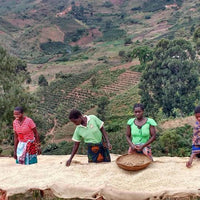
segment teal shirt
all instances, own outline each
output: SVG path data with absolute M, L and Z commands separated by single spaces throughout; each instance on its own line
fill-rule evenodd
M 135 118 L 132 118 L 128 120 L 127 125 L 129 125 L 131 129 L 132 143 L 135 144 L 142 144 L 146 143 L 149 139 L 151 135 L 150 134 L 150 126 L 157 126 L 157 124 L 153 119 L 149 118 L 147 118 L 147 120 L 145 124 L 141 127 L 141 129 L 138 128 L 136 124 L 135 126 L 134 120 L 135 122 Z
M 102 121 L 94 115 L 85 116 L 87 117 L 87 127 L 80 125 L 77 126 L 73 135 L 72 140 L 76 142 L 80 142 L 83 139 L 85 143 L 89 143 L 96 144 L 101 142 L 102 140 L 102 133 L 100 129 L 101 129 L 104 123 L 103 121 Z

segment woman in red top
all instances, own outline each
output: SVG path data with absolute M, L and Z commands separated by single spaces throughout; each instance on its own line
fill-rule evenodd
M 17 106 L 14 110 L 14 114 L 15 120 L 13 121 L 14 137 L 14 158 L 16 159 L 16 163 L 21 164 L 25 164 L 27 165 L 37 163 L 37 154 L 41 153 L 39 140 L 39 136 L 37 131 L 36 126 L 32 119 L 27 117 L 27 116 L 22 115 L 24 114 L 23 108 Z

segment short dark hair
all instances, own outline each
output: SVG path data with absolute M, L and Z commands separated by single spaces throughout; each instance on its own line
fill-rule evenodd
M 200 106 L 196 106 L 194 110 L 194 112 L 195 114 L 200 113 Z
M 140 103 L 136 103 L 135 105 L 134 103 L 133 109 L 134 111 L 134 109 L 140 107 L 138 108 L 142 108 L 140 109 L 144 111 L 144 105 Z
M 77 119 L 81 116 L 82 116 L 81 112 L 80 111 L 76 109 L 72 109 L 69 114 L 68 118 L 71 119 Z
M 24 109 L 21 107 L 16 107 L 15 106 L 14 111 L 19 111 L 20 113 L 24 113 Z

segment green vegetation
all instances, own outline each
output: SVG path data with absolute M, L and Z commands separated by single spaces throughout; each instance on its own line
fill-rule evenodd
M 195 59 L 195 53 L 192 47 L 190 42 L 182 39 L 176 40 L 171 41 L 162 39 L 157 45 L 154 51 L 154 55 L 153 60 L 145 69 L 142 75 L 140 86 L 141 91 L 140 93 L 142 102 L 147 106 L 146 108 L 148 112 L 155 116 L 156 115 L 152 113 L 157 113 L 160 108 L 167 116 L 176 116 L 180 113 L 183 117 L 189 114 L 193 111 L 195 105 L 195 101 L 199 99 L 199 93 L 198 89 L 199 83 L 198 77 L 197 62 L 193 59 Z
M 72 4 L 72 8 L 70 12 L 70 14 L 72 14 L 76 19 L 84 21 L 86 20 L 86 17 L 84 15 L 84 11 L 85 9 L 82 5 L 78 6 L 76 6 L 73 2 Z
M 196 50 L 200 56 L 200 27 L 198 27 L 195 31 L 193 37 L 193 41 L 195 42 L 196 46 L 195 45 Z
M 34 97 L 27 92 L 22 86 L 22 83 L 27 79 L 28 75 L 28 73 L 26 67 L 27 67 L 25 63 L 18 59 L 9 55 L 1 46 L 0 48 L 0 102 L 0 141 L 1 143 L 4 139 L 8 140 L 4 142 L 12 143 L 12 126 L 11 128 L 13 117 L 13 113 L 14 107 L 21 105 L 22 106 L 27 110 L 31 110 L 31 109 L 34 104 Z
M 48 86 L 48 83 L 44 75 L 40 75 L 38 81 L 38 85 L 43 86 Z
M 42 64 L 47 63 L 50 59 L 51 58 L 53 57 L 51 56 L 46 56 L 42 55 L 44 56 L 39 56 L 36 58 L 30 60 L 30 63 L 35 64 Z
M 50 42 L 40 44 L 40 47 L 45 54 L 49 55 L 53 54 L 53 55 L 57 54 L 66 53 L 69 48 L 69 46 L 64 44 L 65 43 L 60 42 L 56 42 L 48 41 Z
M 138 57 L 141 65 L 147 65 L 145 64 L 153 59 L 153 53 L 151 49 L 147 46 L 140 46 L 136 48 L 135 48 L 132 53 L 133 58 L 134 58 Z
M 150 28 L 155 15 L 159 14 L 160 11 L 164 10 L 166 5 L 177 4 L 177 6 L 172 7 L 170 13 L 166 17 L 160 16 L 156 19 L 155 24 L 166 21 L 170 25 L 169 30 L 162 32 L 155 37 L 155 40 L 166 38 L 172 39 L 180 36 L 186 38 L 191 37 L 191 26 L 198 26 L 199 17 L 198 14 L 199 4 L 197 0 L 184 4 L 184 0 L 162 0 L 138 1 L 132 0 L 129 2 L 120 2 L 120 6 L 115 3 L 108 1 L 95 3 L 83 1 L 79 4 L 73 2 L 60 0 L 56 1 L 45 1 L 39 2 L 26 0 L 18 2 L 10 1 L 2 1 L 0 11 L 0 28 L 5 34 L 0 34 L 0 40 L 4 46 L 7 46 L 8 50 L 21 58 L 26 59 L 27 61 L 35 64 L 47 62 L 57 54 L 63 54 L 62 58 L 57 61 L 70 60 L 70 54 L 66 55 L 70 49 L 69 44 L 77 41 L 89 35 L 91 30 L 99 30 L 98 34 L 94 33 L 88 42 L 92 43 L 116 41 L 122 40 L 124 44 L 132 44 L 131 40 L 135 37 L 141 36 L 147 40 L 153 40 L 148 35 L 148 27 Z M 42 33 L 43 28 L 50 28 L 54 27 L 52 33 L 48 32 L 45 39 Z M 58 42 L 56 37 L 56 35 L 64 34 L 64 41 Z M 13 40 L 11 44 L 7 45 L 8 37 Z M 192 17 L 189 9 L 194 9 Z M 82 53 L 86 49 L 81 49 Z M 45 42 L 50 38 L 51 41 Z
M 9 31 L 14 32 L 18 30 L 19 29 L 10 23 L 6 21 L 1 17 L 0 18 L 0 30 L 3 31 L 10 33 L 9 32 Z
M 94 73 L 91 80 L 91 86 L 93 87 L 89 89 L 98 89 L 111 84 L 117 80 L 118 76 L 124 72 L 126 71 L 123 69 L 112 71 L 109 70 L 109 69 L 105 69 L 99 73 L 97 72 Z
M 156 141 L 152 144 L 152 151 L 153 155 L 158 156 L 173 156 L 186 157 L 190 156 L 191 152 L 192 136 L 192 127 L 188 125 L 184 125 L 186 126 L 176 128 L 174 129 L 163 130 L 163 131 L 157 133 L 157 137 Z
M 154 12 L 159 10 L 163 10 L 165 9 L 165 5 L 176 4 L 179 6 L 181 6 L 183 2 L 183 0 L 175 0 L 177 1 L 173 0 L 150 0 L 146 2 L 145 1 L 142 7 L 142 10 L 145 12 Z
M 75 107 L 85 113 L 97 114 L 105 123 L 105 127 L 108 132 L 113 148 L 112 153 L 126 153 L 128 147 L 125 136 L 127 120 L 133 116 L 132 107 L 134 103 L 142 101 L 146 105 L 147 116 L 155 118 L 159 125 L 162 119 L 187 116 L 191 114 L 195 105 L 199 104 L 199 77 L 200 65 L 198 59 L 200 53 L 199 30 L 199 13 L 200 5 L 198 0 L 190 1 L 176 0 L 125 1 L 119 5 L 113 1 L 95 2 L 81 1 L 81 3 L 60 0 L 56 1 L 34 1 L 28 0 L 16 2 L 12 1 L 1 1 L 0 16 L 0 41 L 9 53 L 0 48 L 0 95 L 0 146 L 0 150 L 3 155 L 10 153 L 4 150 L 4 145 L 12 146 L 12 112 L 14 107 L 20 105 L 25 107 L 26 114 L 33 118 L 37 125 L 42 141 L 44 154 L 70 154 L 73 143 L 64 141 L 70 139 L 73 133 L 67 126 L 69 110 Z M 153 152 L 155 156 L 189 156 L 191 144 L 191 127 L 186 126 L 180 128 L 163 130 L 159 126 L 156 140 L 153 144 Z M 126 72 L 131 73 L 137 71 L 135 83 L 127 83 L 121 79 Z M 135 65 L 129 66 L 133 58 L 139 58 L 140 64 Z M 79 153 L 86 153 L 85 147 L 82 143 Z M 170 5 L 175 3 L 178 5 L 171 8 L 165 8 L 165 5 Z M 49 28 L 50 32 L 45 35 L 43 31 Z M 25 60 L 21 60 L 10 55 L 15 55 Z M 117 84 L 125 85 L 121 88 L 117 88 Z M 55 136 L 46 134 L 52 131 Z M 124 67 L 120 66 L 123 62 Z M 67 12 L 62 15 L 63 11 Z M 141 80 L 138 84 L 141 75 Z
M 39 102 L 37 107 L 38 111 L 39 114 L 44 116 L 44 119 L 50 124 L 47 127 L 46 131 L 51 127 L 52 121 L 48 118 L 52 119 L 56 117 L 58 125 L 64 125 L 68 120 L 68 113 L 71 108 L 75 107 L 83 112 L 91 108 L 95 105 L 96 99 L 96 97 L 88 90 L 81 90 L 74 91 L 75 88 L 79 86 L 82 82 L 88 79 L 92 76 L 92 71 L 91 73 L 87 72 L 89 73 L 77 74 L 79 75 L 71 74 L 66 75 L 59 72 L 56 76 L 56 80 L 55 81 L 50 83 L 48 87 L 42 87 L 37 93 L 38 99 L 39 97 Z M 87 102 L 87 104 L 84 103 Z
M 98 105 L 97 112 L 97 117 L 98 117 L 102 120 L 104 121 L 106 118 L 106 113 L 107 107 L 109 103 L 109 101 L 108 97 L 104 96 L 103 96 L 99 98 L 97 105 Z
M 60 144 L 51 143 L 47 145 L 43 148 L 42 154 L 47 155 L 66 155 L 71 153 L 73 146 L 73 142 L 67 142 L 63 141 L 63 142 L 58 143 Z
M 103 31 L 103 37 L 98 40 L 102 41 L 100 40 L 107 41 L 116 40 L 122 38 L 120 37 L 124 37 L 126 36 L 126 32 L 123 30 L 121 30 L 117 28 L 113 28 L 108 30 Z

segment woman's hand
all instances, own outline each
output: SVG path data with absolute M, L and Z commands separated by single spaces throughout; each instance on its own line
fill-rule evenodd
M 70 166 L 72 160 L 70 158 L 68 161 L 67 159 L 66 165 L 67 167 Z
M 138 151 L 142 151 L 144 147 L 144 145 L 135 145 L 135 147 Z
M 132 143 L 131 146 L 131 148 L 134 152 L 136 150 L 136 146 Z
M 186 167 L 189 168 L 192 166 L 192 165 L 191 161 L 187 161 L 189 162 L 186 162 Z

